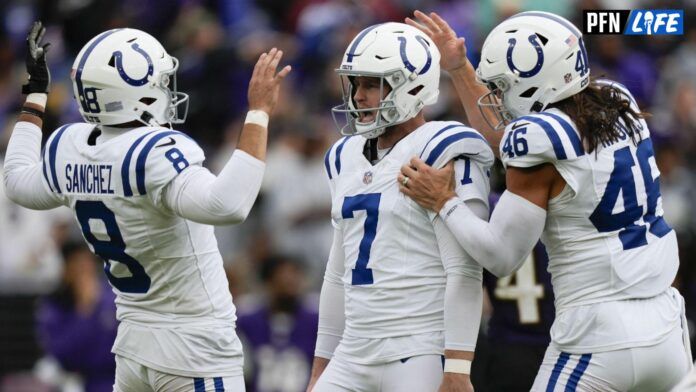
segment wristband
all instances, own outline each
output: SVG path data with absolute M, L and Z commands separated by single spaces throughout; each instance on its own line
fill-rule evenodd
M 249 110 L 244 123 L 247 124 L 249 123 L 258 125 L 265 128 L 268 128 L 269 119 L 269 115 L 265 111 L 259 110 Z
M 43 93 L 32 93 L 28 94 L 25 102 L 35 104 L 40 106 L 43 108 L 47 107 L 46 106 L 47 100 L 47 94 Z
M 469 375 L 471 371 L 471 366 L 472 362 L 470 360 L 458 359 L 445 359 L 444 372 L 463 374 Z
M 20 113 L 25 114 L 27 114 L 35 116 L 43 120 L 44 112 L 42 111 L 31 107 L 25 106 L 24 105 L 21 109 Z

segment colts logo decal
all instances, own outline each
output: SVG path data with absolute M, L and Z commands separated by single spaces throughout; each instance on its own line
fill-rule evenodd
M 146 60 L 148 65 L 147 74 L 143 78 L 139 79 L 134 79 L 127 75 L 123 67 L 122 61 L 123 55 L 121 51 L 115 51 L 113 55 L 115 59 L 115 64 L 119 74 L 124 81 L 130 85 L 135 86 L 140 86 L 145 85 L 148 81 L 149 77 L 153 75 L 154 71 L 152 60 L 148 53 L 141 49 L 137 43 L 133 43 L 131 48 L 142 55 Z
M 509 38 L 509 46 L 507 52 L 507 63 L 509 68 L 514 72 L 518 73 L 520 77 L 525 78 L 533 77 L 541 70 L 544 60 L 544 56 L 542 48 L 538 41 L 538 38 L 536 34 L 533 34 L 528 37 L 529 42 L 533 45 L 536 51 L 537 55 L 537 61 L 533 68 L 527 71 L 523 71 L 517 68 L 513 63 L 512 58 L 513 50 L 516 44 L 516 38 Z
M 416 72 L 416 67 L 408 60 L 406 52 L 406 43 L 407 41 L 405 37 L 402 36 L 397 38 L 400 42 L 400 52 L 401 58 L 406 68 L 411 72 Z M 428 71 L 431 65 L 432 57 L 428 45 L 427 41 L 421 36 L 417 36 L 416 39 L 423 47 L 425 49 L 427 56 L 426 62 L 422 69 L 418 73 L 418 75 L 421 75 Z

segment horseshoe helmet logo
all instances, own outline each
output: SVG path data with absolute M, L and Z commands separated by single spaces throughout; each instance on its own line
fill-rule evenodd
M 521 70 L 517 68 L 514 64 L 512 60 L 512 54 L 517 42 L 515 38 L 510 38 L 508 42 L 509 46 L 507 50 L 507 62 L 508 66 L 513 72 L 518 73 L 520 77 L 525 78 L 533 77 L 541 70 L 544 60 L 544 56 L 542 47 L 538 41 L 538 36 L 535 34 L 533 34 L 528 37 L 528 41 L 532 44 L 536 51 L 537 55 L 537 60 L 535 65 L 530 69 L 526 71 Z
M 411 72 L 415 72 L 416 68 L 409 60 L 406 53 L 406 45 L 407 41 L 405 37 L 401 36 L 397 38 L 400 42 L 400 55 L 403 62 L 406 68 Z M 421 36 L 416 36 L 416 40 L 422 45 L 426 52 L 427 56 L 426 62 L 422 69 L 418 73 L 418 75 L 422 75 L 428 71 L 431 65 L 432 59 L 431 53 L 429 49 L 427 41 Z
M 140 48 L 137 43 L 133 43 L 131 48 L 142 55 L 145 59 L 147 61 L 148 67 L 146 75 L 140 79 L 134 79 L 129 76 L 124 70 L 122 61 L 123 55 L 121 51 L 115 51 L 113 55 L 115 59 L 115 65 L 118 72 L 120 76 L 124 81 L 130 85 L 135 86 L 140 86 L 145 85 L 148 81 L 149 77 L 153 75 L 154 71 L 154 68 L 151 57 L 149 56 L 147 52 Z

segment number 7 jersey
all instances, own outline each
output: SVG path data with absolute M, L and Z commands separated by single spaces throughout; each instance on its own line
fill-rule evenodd
M 87 144 L 94 127 L 86 122 L 66 125 L 56 130 L 48 140 L 42 156 L 44 179 L 47 188 L 73 210 L 83 234 L 93 251 L 104 260 L 104 270 L 117 296 L 117 318 L 121 323 L 113 352 L 158 370 L 179 375 L 196 377 L 224 375 L 241 362 L 241 346 L 234 332 L 235 312 L 212 226 L 196 223 L 177 216 L 162 203 L 162 194 L 167 184 L 190 166 L 202 164 L 204 157 L 203 150 L 185 134 L 165 128 L 144 127 L 131 130 L 96 145 Z
M 446 277 L 433 224 L 436 214 L 425 210 L 399 191 L 397 179 L 401 166 L 408 163 L 412 157 L 421 157 L 429 166 L 440 167 L 456 157 L 455 170 L 458 196 L 464 200 L 477 199 L 488 205 L 489 182 L 487 172 L 494 160 L 492 150 L 479 133 L 456 122 L 428 122 L 403 138 L 374 166 L 362 155 L 366 140 L 363 136 L 346 137 L 338 141 L 326 154 L 325 163 L 332 193 L 332 220 L 336 228 L 340 230 L 344 269 L 342 280 L 345 292 L 345 313 L 346 321 L 343 339 L 336 351 L 352 358 L 359 363 L 377 363 L 425 353 L 441 354 L 444 347 L 444 322 L 443 316 L 445 283 Z M 366 342 L 434 333 L 439 338 L 404 340 L 394 348 L 377 347 Z M 480 275 L 481 267 L 472 261 L 470 266 L 464 265 Z
M 506 167 L 526 168 L 547 163 L 552 164 L 568 184 L 559 195 L 549 200 L 546 223 L 541 239 L 547 249 L 557 312 L 561 316 L 567 308 L 612 301 L 653 297 L 665 291 L 672 283 L 679 264 L 676 234 L 663 219 L 658 170 L 648 127 L 644 120 L 639 121 L 640 136 L 636 135 L 637 145 L 633 143 L 623 122 L 618 122 L 619 138 L 615 143 L 601 143 L 596 152 L 589 153 L 584 150 L 578 131 L 569 117 L 557 109 L 550 109 L 543 112 L 520 117 L 506 127 L 501 146 L 501 158 Z M 559 331 L 573 328 L 556 319 L 556 332 L 572 341 L 576 340 Z M 631 97 L 633 109 L 638 110 L 634 100 L 623 86 L 615 85 Z

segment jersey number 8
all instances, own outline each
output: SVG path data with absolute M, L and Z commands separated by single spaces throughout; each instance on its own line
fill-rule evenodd
M 104 270 L 110 282 L 115 288 L 124 293 L 146 293 L 150 288 L 151 280 L 140 263 L 125 252 L 126 245 L 117 224 L 114 213 L 101 201 L 80 201 L 76 202 L 75 210 L 85 239 L 92 245 L 95 254 L 101 257 L 105 263 Z M 92 232 L 89 220 L 98 220 L 104 223 L 109 240 L 98 239 Z M 131 277 L 116 277 L 111 272 L 111 265 L 113 261 L 124 264 L 131 273 Z

